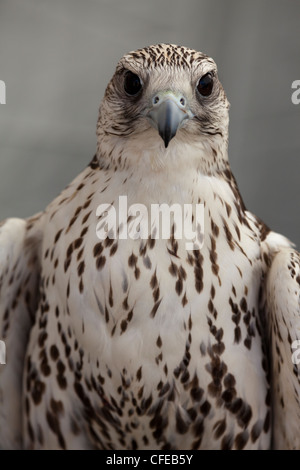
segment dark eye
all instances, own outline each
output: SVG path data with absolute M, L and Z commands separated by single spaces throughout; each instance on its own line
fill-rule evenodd
M 212 93 L 213 85 L 213 78 L 211 73 L 208 73 L 203 76 L 200 79 L 198 83 L 197 88 L 198 92 L 203 96 L 208 96 Z
M 127 94 L 133 96 L 139 93 L 139 92 L 142 88 L 142 84 L 140 78 L 135 74 L 130 71 L 127 71 L 125 75 L 124 84 L 124 89 Z

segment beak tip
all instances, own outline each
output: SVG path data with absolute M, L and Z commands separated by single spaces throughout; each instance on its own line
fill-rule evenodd
M 169 144 L 171 139 L 176 135 L 169 132 L 165 132 L 167 131 L 164 129 L 159 129 L 159 134 L 162 139 L 164 143 L 165 148 L 167 148 Z
M 159 134 L 162 139 L 164 143 L 165 148 L 167 148 L 171 140 L 175 137 L 177 129 L 173 131 L 173 130 L 168 127 L 167 128 L 159 129 Z

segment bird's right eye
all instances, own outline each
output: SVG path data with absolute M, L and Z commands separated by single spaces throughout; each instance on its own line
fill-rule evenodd
M 124 82 L 124 89 L 127 94 L 131 96 L 134 96 L 138 94 L 142 88 L 142 84 L 140 79 L 139 76 L 130 71 L 127 71 L 125 75 Z
M 197 89 L 200 94 L 200 95 L 205 96 L 205 97 L 210 95 L 212 93 L 213 85 L 213 78 L 211 73 L 209 72 L 200 78 L 200 79 L 197 86 Z

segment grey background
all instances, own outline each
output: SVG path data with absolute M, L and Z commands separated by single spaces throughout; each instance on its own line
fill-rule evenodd
M 262 218 L 275 230 L 285 234 L 300 247 L 299 186 L 300 152 L 300 105 L 296 106 L 291 103 L 291 83 L 300 78 L 300 1 L 291 0 L 55 0 L 0 0 L 0 79 L 5 81 L 7 88 L 6 105 L 0 105 L 0 219 L 10 216 L 26 217 L 44 208 L 68 182 L 82 170 L 93 156 L 96 146 L 95 130 L 99 103 L 118 60 L 125 52 L 161 41 L 182 44 L 207 53 L 217 61 L 220 77 L 231 103 L 230 140 L 229 154 L 231 165 L 247 207 Z

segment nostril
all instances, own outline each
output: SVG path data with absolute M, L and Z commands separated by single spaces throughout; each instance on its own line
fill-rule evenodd
M 157 104 L 158 103 L 160 99 L 159 100 L 159 96 L 156 96 L 153 101 L 154 101 L 154 104 Z
M 185 99 L 182 97 L 180 100 L 180 104 L 183 106 L 185 106 Z

